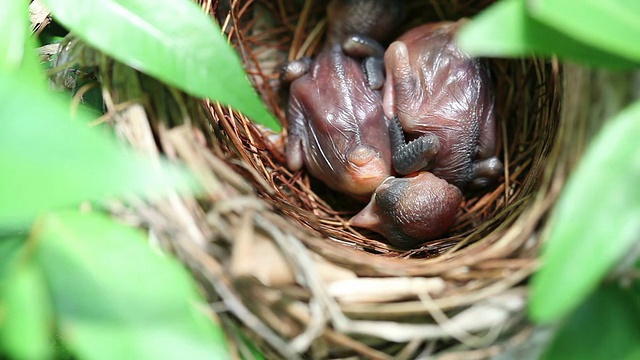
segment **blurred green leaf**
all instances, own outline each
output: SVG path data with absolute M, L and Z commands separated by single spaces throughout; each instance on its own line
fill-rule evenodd
M 40 270 L 30 257 L 25 256 L 24 239 L 14 238 L 2 238 L 0 242 L 0 261 L 5 267 L 1 276 L 2 280 L 0 292 L 3 314 L 0 324 L 2 347 L 6 353 L 15 359 L 29 359 L 40 360 L 50 358 L 53 353 L 53 344 L 51 340 L 53 334 L 50 298 L 47 290 L 43 275 Z
M 176 261 L 150 249 L 140 231 L 119 224 L 100 214 L 81 214 L 73 212 L 62 212 L 45 216 L 36 226 L 34 233 L 39 245 L 37 255 L 49 283 L 57 315 L 62 343 L 79 358 L 88 360 L 97 359 L 225 359 L 229 357 L 222 332 L 207 315 L 207 305 L 197 292 L 188 274 Z
M 540 21 L 580 41 L 605 51 L 633 61 L 640 62 L 640 44 L 639 40 L 640 32 L 640 1 L 632 0 L 531 0 L 527 2 L 531 15 Z
M 2 24 L 3 34 L 0 38 L 0 71 L 4 72 L 19 73 L 30 81 L 34 81 L 34 86 L 40 86 L 44 87 L 44 77 L 40 67 L 37 61 L 35 47 L 35 39 L 29 36 L 28 5 L 28 1 L 0 1 L 0 24 Z
M 28 21 L 27 12 L 28 1 L 2 1 L 0 4 L 0 23 L 3 27 L 3 36 L 0 36 L 0 69 L 6 71 L 14 71 L 21 67 L 26 53 L 26 49 L 25 45 L 28 37 Z
M 544 355 L 543 360 L 559 360 L 584 359 L 595 360 L 626 359 L 631 360 L 640 358 L 640 310 L 628 290 L 624 290 L 615 285 L 609 285 L 600 289 L 595 293 L 570 316 L 568 320 L 559 331 Z
M 462 49 L 474 56 L 499 57 L 525 57 L 534 55 L 547 56 L 556 55 L 565 60 L 570 60 L 589 65 L 621 69 L 637 67 L 640 62 L 634 62 L 586 45 L 537 21 L 528 14 L 524 0 L 502 0 L 487 8 L 461 29 L 457 37 L 459 43 Z
M 124 63 L 197 96 L 208 97 L 234 107 L 249 116 L 256 122 L 277 130 L 281 129 L 279 123 L 267 110 L 247 79 L 238 55 L 227 43 L 218 26 L 190 0 L 83 0 L 45 0 L 56 19 L 89 44 Z
M 13 269 L 14 264 L 17 260 L 19 254 L 23 247 L 24 239 L 16 237 L 0 237 L 0 286 L 6 282 L 10 274 Z
M 23 78 L 0 73 L 0 154 L 0 168 L 2 172 L 0 179 L 0 227 L 26 226 L 40 213 L 55 208 L 73 206 L 84 200 L 95 200 L 110 196 L 120 196 L 133 193 L 149 196 L 155 196 L 174 188 L 186 190 L 192 181 L 181 168 L 134 154 L 117 145 L 113 140 L 96 130 L 87 128 L 87 117 L 80 111 L 80 121 L 70 121 L 70 113 L 66 101 L 42 90 Z
M 573 309 L 592 291 L 611 268 L 640 237 L 640 150 L 638 140 L 640 133 L 640 101 L 630 106 L 606 124 L 590 145 L 579 165 L 571 175 L 554 209 L 552 229 L 542 253 L 542 267 L 534 276 L 532 282 L 532 297 L 529 308 L 530 314 L 535 321 L 545 322 L 560 317 Z

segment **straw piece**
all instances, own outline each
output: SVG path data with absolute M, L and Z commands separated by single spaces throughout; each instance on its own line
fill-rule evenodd
M 350 332 L 362 335 L 368 335 L 396 342 L 405 342 L 417 339 L 433 339 L 448 338 L 451 332 L 464 332 L 471 333 L 505 325 L 511 316 L 524 308 L 525 302 L 523 297 L 515 295 L 506 294 L 491 298 L 474 305 L 449 319 L 443 326 L 436 324 L 403 324 L 396 322 L 385 322 L 363 321 L 353 322 L 349 328 Z
M 337 299 L 339 303 L 343 304 L 350 303 L 366 303 L 387 302 L 409 298 L 415 298 L 419 296 L 423 293 L 438 294 L 444 291 L 446 284 L 442 278 L 429 278 L 415 277 L 413 278 L 401 277 L 395 278 L 360 278 L 337 281 L 332 282 L 328 284 L 328 290 L 329 294 Z

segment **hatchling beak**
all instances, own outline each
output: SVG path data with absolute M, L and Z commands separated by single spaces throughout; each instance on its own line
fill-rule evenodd
M 382 221 L 378 215 L 376 210 L 377 206 L 373 198 L 367 205 L 367 206 L 349 220 L 349 225 L 353 226 L 370 229 L 370 230 L 377 231 L 379 228 Z

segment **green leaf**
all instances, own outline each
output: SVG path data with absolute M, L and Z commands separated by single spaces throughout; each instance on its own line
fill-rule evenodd
M 532 0 L 528 2 L 531 15 L 540 21 L 580 41 L 605 51 L 633 61 L 640 62 L 640 45 L 638 41 L 640 34 L 640 1 L 632 0 Z
M 0 70 L 7 71 L 15 70 L 21 67 L 26 53 L 26 44 L 28 33 L 27 1 L 4 1 L 0 2 L 0 23 L 3 27 L 3 36 L 0 36 Z
M 634 62 L 588 46 L 534 19 L 528 14 L 525 4 L 525 0 L 503 0 L 496 3 L 486 9 L 460 30 L 457 39 L 462 49 L 474 56 L 483 57 L 526 57 L 534 55 L 545 56 L 556 55 L 562 59 L 575 61 L 583 64 L 620 69 L 637 67 L 639 62 Z
M 38 214 L 51 209 L 73 206 L 84 200 L 95 200 L 110 196 L 120 196 L 132 193 L 149 196 L 156 196 L 173 188 L 186 189 L 192 181 L 181 168 L 162 162 L 157 162 L 125 150 L 102 132 L 87 127 L 87 118 L 81 111 L 79 120 L 71 121 L 67 102 L 19 77 L 0 73 L 0 154 L 0 168 L 2 172 L 0 179 L 0 227 L 18 227 L 28 225 Z
M 530 314 L 534 320 L 544 322 L 560 317 L 570 311 L 586 297 L 613 266 L 639 238 L 640 228 L 640 149 L 637 142 L 640 135 L 640 100 L 623 111 L 606 124 L 589 146 L 579 165 L 570 177 L 554 209 L 551 232 L 543 249 L 541 269 L 534 275 L 532 282 L 532 297 L 529 308 Z
M 41 83 L 35 85 L 44 87 L 45 83 L 43 74 L 39 65 L 36 59 L 35 40 L 29 36 L 28 7 L 28 1 L 19 0 L 17 1 L 0 1 L 0 23 L 3 29 L 3 36 L 0 36 L 0 72 L 19 72 L 31 81 L 38 81 Z
M 218 25 L 190 0 L 87 0 L 83 1 L 69 0 L 46 0 L 45 2 L 57 19 L 79 37 L 91 45 L 120 61 L 196 96 L 208 97 L 234 107 L 258 122 L 276 130 L 280 129 L 279 123 L 266 109 L 247 79 L 238 55 L 227 43 Z
M 0 237 L 0 286 L 5 283 L 10 276 L 14 264 L 17 260 L 19 254 L 23 247 L 24 239 L 19 238 L 15 237 Z
M 626 359 L 631 360 L 640 358 L 640 310 L 628 290 L 624 290 L 615 285 L 610 285 L 600 289 L 595 293 L 570 316 L 568 320 L 559 331 L 544 355 L 543 360 L 585 359 L 594 360 Z
M 208 317 L 206 304 L 197 292 L 187 272 L 174 260 L 149 248 L 142 233 L 137 230 L 116 223 L 104 215 L 63 212 L 45 216 L 33 232 L 39 245 L 37 255 L 46 275 L 57 313 L 61 342 L 77 357 L 83 359 L 229 359 L 221 329 Z
M 0 331 L 3 348 L 11 358 L 40 360 L 50 358 L 53 353 L 53 345 L 51 341 L 53 333 L 51 325 L 52 320 L 51 307 L 44 277 L 40 270 L 30 257 L 25 256 L 24 239 L 6 239 L 0 239 L 0 258 L 5 267 L 1 274 L 2 284 L 0 295 L 4 315 L 0 324 Z

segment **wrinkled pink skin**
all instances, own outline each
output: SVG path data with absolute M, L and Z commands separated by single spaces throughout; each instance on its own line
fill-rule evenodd
M 350 220 L 351 225 L 370 229 L 383 235 L 392 246 L 403 249 L 409 249 L 417 246 L 426 241 L 434 239 L 444 234 L 453 225 L 459 206 L 463 199 L 462 194 L 459 188 L 435 176 L 429 172 L 420 172 L 416 176 L 401 178 L 390 177 L 377 188 L 368 205 L 360 212 Z
M 391 175 L 391 156 L 387 123 L 383 113 L 381 93 L 371 89 L 368 85 L 360 62 L 344 54 L 338 43 L 322 51 L 311 65 L 309 72 L 296 79 L 291 84 L 287 116 L 288 124 L 288 143 L 286 153 L 289 170 L 296 171 L 305 166 L 311 175 L 319 179 L 333 189 L 346 193 L 361 201 L 367 201 L 370 195 L 382 181 Z
M 453 34 L 465 20 L 452 23 L 448 22 L 422 25 L 408 31 L 391 44 L 385 54 L 386 77 L 383 108 L 386 116 L 391 119 L 396 114 L 403 129 L 409 140 L 428 134 L 434 134 L 439 139 L 439 149 L 433 163 L 427 170 L 451 183 L 463 188 L 474 178 L 474 161 L 493 157 L 496 152 L 496 135 L 493 105 L 493 94 L 488 71 L 479 60 L 471 58 L 460 50 L 453 41 Z
M 496 146 L 495 123 L 493 111 L 493 95 L 488 71 L 479 60 L 473 59 L 461 52 L 453 42 L 453 35 L 462 22 L 428 24 L 410 30 L 391 44 L 385 53 L 386 81 L 384 87 L 383 109 L 389 119 L 397 116 L 404 132 L 410 140 L 425 136 L 436 136 L 435 146 L 423 153 L 426 158 L 432 157 L 430 165 L 412 177 L 387 179 L 375 192 L 366 208 L 351 219 L 352 225 L 370 229 L 384 235 L 390 244 L 399 248 L 407 249 L 444 235 L 454 223 L 456 214 L 463 199 L 460 189 L 470 185 L 482 187 L 498 176 L 503 166 L 495 156 Z
M 365 61 L 361 57 L 377 56 L 381 58 L 383 50 L 376 41 L 385 41 L 402 19 L 403 4 L 395 0 L 332 0 L 327 8 L 329 22 L 326 46 L 305 72 L 305 61 L 292 62 L 286 68 L 282 78 L 291 81 L 287 118 L 289 127 L 286 155 L 289 169 L 295 171 L 305 166 L 310 174 L 334 189 L 348 194 L 361 201 L 367 201 L 374 189 L 392 173 L 390 144 L 387 123 L 382 110 L 382 95 L 369 80 L 381 79 L 382 68 L 365 76 L 363 69 Z M 341 47 L 352 35 L 361 36 L 365 42 L 350 48 L 350 55 L 358 54 L 358 59 L 346 55 Z

